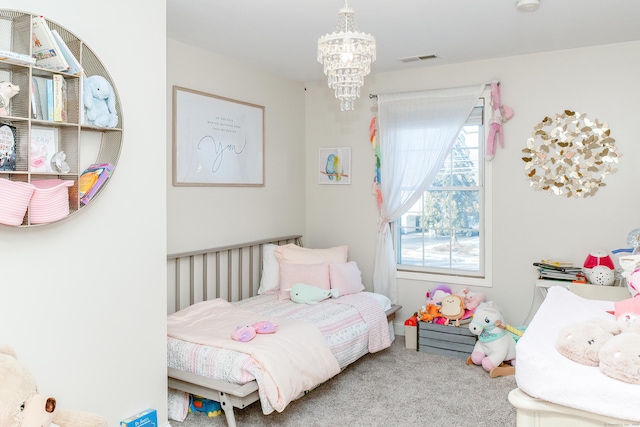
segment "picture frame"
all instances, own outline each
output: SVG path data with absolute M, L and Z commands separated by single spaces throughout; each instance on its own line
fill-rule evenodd
M 173 86 L 173 186 L 241 186 L 256 187 L 265 185 L 264 148 L 264 106 L 248 103 L 177 86 Z
M 318 183 L 330 185 L 346 185 L 351 184 L 351 147 L 339 147 L 337 148 L 320 148 L 318 158 Z

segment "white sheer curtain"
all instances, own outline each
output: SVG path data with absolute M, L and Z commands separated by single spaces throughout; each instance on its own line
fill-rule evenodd
M 378 95 L 378 143 L 380 147 L 380 189 L 383 200 L 380 213 L 380 226 L 376 250 L 373 281 L 374 291 L 388 296 L 393 303 L 397 303 L 397 286 L 396 263 L 390 226 L 416 202 L 435 177 L 451 149 L 459 133 L 485 87 L 484 83 L 478 86 Z

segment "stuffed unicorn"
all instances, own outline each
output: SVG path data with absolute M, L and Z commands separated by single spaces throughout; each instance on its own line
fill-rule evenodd
M 514 363 L 516 355 L 516 341 L 506 329 L 506 325 L 502 314 L 498 306 L 492 301 L 482 303 L 476 308 L 473 319 L 469 325 L 469 329 L 473 334 L 478 336 L 478 340 L 475 345 L 472 353 L 470 359 L 474 364 L 482 366 L 487 372 L 490 372 L 495 368 L 499 367 L 503 362 L 508 361 Z

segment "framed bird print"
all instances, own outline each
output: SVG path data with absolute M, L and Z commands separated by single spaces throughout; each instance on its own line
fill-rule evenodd
M 318 162 L 318 184 L 341 185 L 351 184 L 351 149 L 348 147 L 342 147 L 340 148 L 320 148 Z

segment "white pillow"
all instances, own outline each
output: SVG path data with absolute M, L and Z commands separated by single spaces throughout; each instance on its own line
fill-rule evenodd
M 271 292 L 278 291 L 280 287 L 280 280 L 279 263 L 275 256 L 275 249 L 279 246 L 274 244 L 264 244 L 262 252 L 262 272 L 258 294 L 261 294 Z

